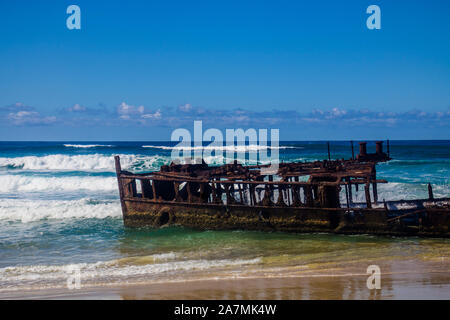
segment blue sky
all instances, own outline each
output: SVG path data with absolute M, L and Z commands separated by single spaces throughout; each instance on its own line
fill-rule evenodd
M 170 132 L 177 127 L 192 128 L 193 120 L 204 120 L 205 127 L 234 128 L 279 128 L 282 140 L 335 139 L 450 139 L 450 1 L 126 1 L 16 1 L 0 2 L 0 140 L 170 140 Z M 81 9 L 81 30 L 68 30 L 66 26 L 66 7 L 76 3 Z M 366 26 L 366 7 L 376 3 L 381 9 L 381 30 L 369 30 Z

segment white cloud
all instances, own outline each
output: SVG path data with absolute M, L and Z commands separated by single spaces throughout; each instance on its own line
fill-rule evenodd
M 44 125 L 51 124 L 55 122 L 56 122 L 56 117 L 52 116 L 48 117 L 44 117 L 39 114 L 38 112 L 32 111 L 18 111 L 20 112 L 13 113 L 9 113 L 8 118 L 13 124 L 18 125 L 26 125 L 24 124 L 33 125 Z
M 119 113 L 119 118 L 127 120 L 131 119 L 134 116 L 138 116 L 143 114 L 145 110 L 144 106 L 141 106 L 143 105 L 137 107 L 132 105 L 127 104 L 126 102 L 123 102 L 118 106 L 117 111 L 118 115 Z
M 14 104 L 2 107 L 0 107 L 0 112 L 12 112 L 27 111 L 31 111 L 35 109 L 20 102 L 18 102 L 14 103 Z
M 183 112 L 188 112 L 192 110 L 192 108 L 191 104 L 186 104 L 179 106 L 179 108 L 178 109 Z
M 67 109 L 68 111 L 73 112 L 83 112 L 87 110 L 86 107 L 83 106 L 79 104 L 75 104 L 75 105 Z
M 162 114 L 160 109 L 159 109 L 154 113 L 152 113 L 144 114 L 140 117 L 146 119 L 151 119 L 158 120 L 162 118 Z

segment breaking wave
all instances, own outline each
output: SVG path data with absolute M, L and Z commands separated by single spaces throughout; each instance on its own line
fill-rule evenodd
M 381 201 L 397 200 L 428 199 L 428 188 L 426 183 L 403 183 L 391 182 L 386 184 L 380 183 L 378 185 L 378 200 Z M 450 185 L 442 185 L 436 184 L 432 186 L 435 198 L 448 197 L 450 193 Z M 355 187 L 353 185 L 353 201 L 364 203 L 365 199 L 364 189 L 360 186 L 358 192 L 355 191 Z M 346 204 L 345 195 L 345 191 L 343 187 L 340 194 L 341 198 L 341 203 Z
M 101 219 L 110 217 L 115 218 L 121 217 L 121 210 L 119 200 L 112 201 L 102 200 L 94 200 L 87 198 L 76 200 L 36 200 L 14 199 L 2 199 L 0 202 L 0 220 L 13 221 L 20 221 L 24 223 L 46 219 L 63 219 L 74 218 L 78 219 L 95 218 Z
M 248 259 L 195 260 L 177 261 L 165 262 L 165 259 L 160 259 L 157 254 L 152 257 L 155 262 L 142 265 L 136 265 L 124 264 L 119 260 L 104 261 L 93 263 L 82 263 L 67 265 L 43 265 L 19 266 L 0 268 L 0 291 L 30 287 L 65 287 L 67 284 L 68 275 L 73 274 L 74 270 L 79 271 L 81 282 L 83 286 L 108 284 L 109 283 L 128 282 L 143 280 L 160 280 L 162 276 L 167 275 L 169 279 L 173 279 L 173 275 L 193 271 L 205 271 L 209 272 L 235 266 L 257 264 L 261 262 L 261 258 Z
M 441 164 L 439 165 L 445 164 L 449 164 L 450 160 L 446 158 L 433 158 L 431 159 L 393 159 L 389 161 L 384 163 L 380 163 L 380 165 L 384 166 L 395 165 L 406 165 L 406 166 L 410 165 L 414 165 L 435 164 Z
M 115 172 L 114 155 L 93 154 L 83 155 L 72 155 L 54 154 L 56 155 L 38 156 L 30 156 L 11 158 L 0 158 L 0 168 L 5 168 L 9 170 L 19 170 L 76 171 L 109 172 Z M 153 156 L 122 154 L 120 158 L 122 169 L 136 171 L 150 171 L 159 170 L 161 165 L 168 164 L 172 161 L 170 156 L 152 155 Z M 230 163 L 237 159 L 242 164 L 271 163 L 270 155 L 267 160 L 255 162 L 252 157 L 247 154 L 244 158 L 238 157 L 227 158 L 225 153 L 222 155 L 205 155 L 204 160 L 211 165 L 221 165 L 226 163 Z M 178 158 L 181 163 L 186 163 L 186 159 Z
M 65 147 L 76 148 L 105 148 L 114 147 L 114 145 L 109 145 L 91 144 L 86 145 L 80 144 L 64 144 Z
M 56 177 L 29 176 L 23 175 L 0 175 L 0 193 L 33 192 L 52 192 L 75 191 L 115 192 L 117 188 L 117 179 L 114 177 L 82 177 L 78 176 Z
M 188 150 L 186 151 L 193 150 L 221 150 L 225 151 L 244 152 L 255 151 L 269 149 L 300 149 L 303 147 L 285 146 L 278 146 L 274 147 L 270 146 L 257 145 L 227 146 L 193 146 L 195 147 L 187 146 L 163 146 L 147 145 L 143 145 L 142 148 L 152 148 L 166 150 Z
M 55 154 L 44 156 L 30 156 L 10 158 L 0 158 L 0 168 L 30 170 L 49 170 L 72 171 L 98 171 L 115 172 L 114 155 L 91 154 L 85 155 L 73 155 Z M 145 170 L 152 170 L 159 169 L 159 166 L 168 161 L 168 158 L 155 155 L 153 156 L 129 155 L 120 155 L 122 168 L 126 169 Z

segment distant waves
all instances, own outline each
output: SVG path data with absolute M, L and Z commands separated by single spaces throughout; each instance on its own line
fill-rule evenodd
M 85 145 L 81 144 L 64 144 L 65 147 L 72 148 L 105 148 L 116 147 L 113 145 L 108 145 L 90 144 Z

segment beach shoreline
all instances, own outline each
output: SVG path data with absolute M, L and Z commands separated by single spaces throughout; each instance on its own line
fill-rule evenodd
M 60 300 L 193 300 L 350 300 L 407 299 L 405 300 L 428 299 L 450 300 L 450 269 L 431 272 L 396 272 L 382 275 L 381 289 L 368 289 L 367 284 L 368 275 L 360 274 L 313 275 L 277 277 L 253 277 L 239 278 L 190 280 L 171 282 L 117 284 L 83 287 L 79 289 L 57 288 L 5 291 L 0 293 L 0 299 Z

